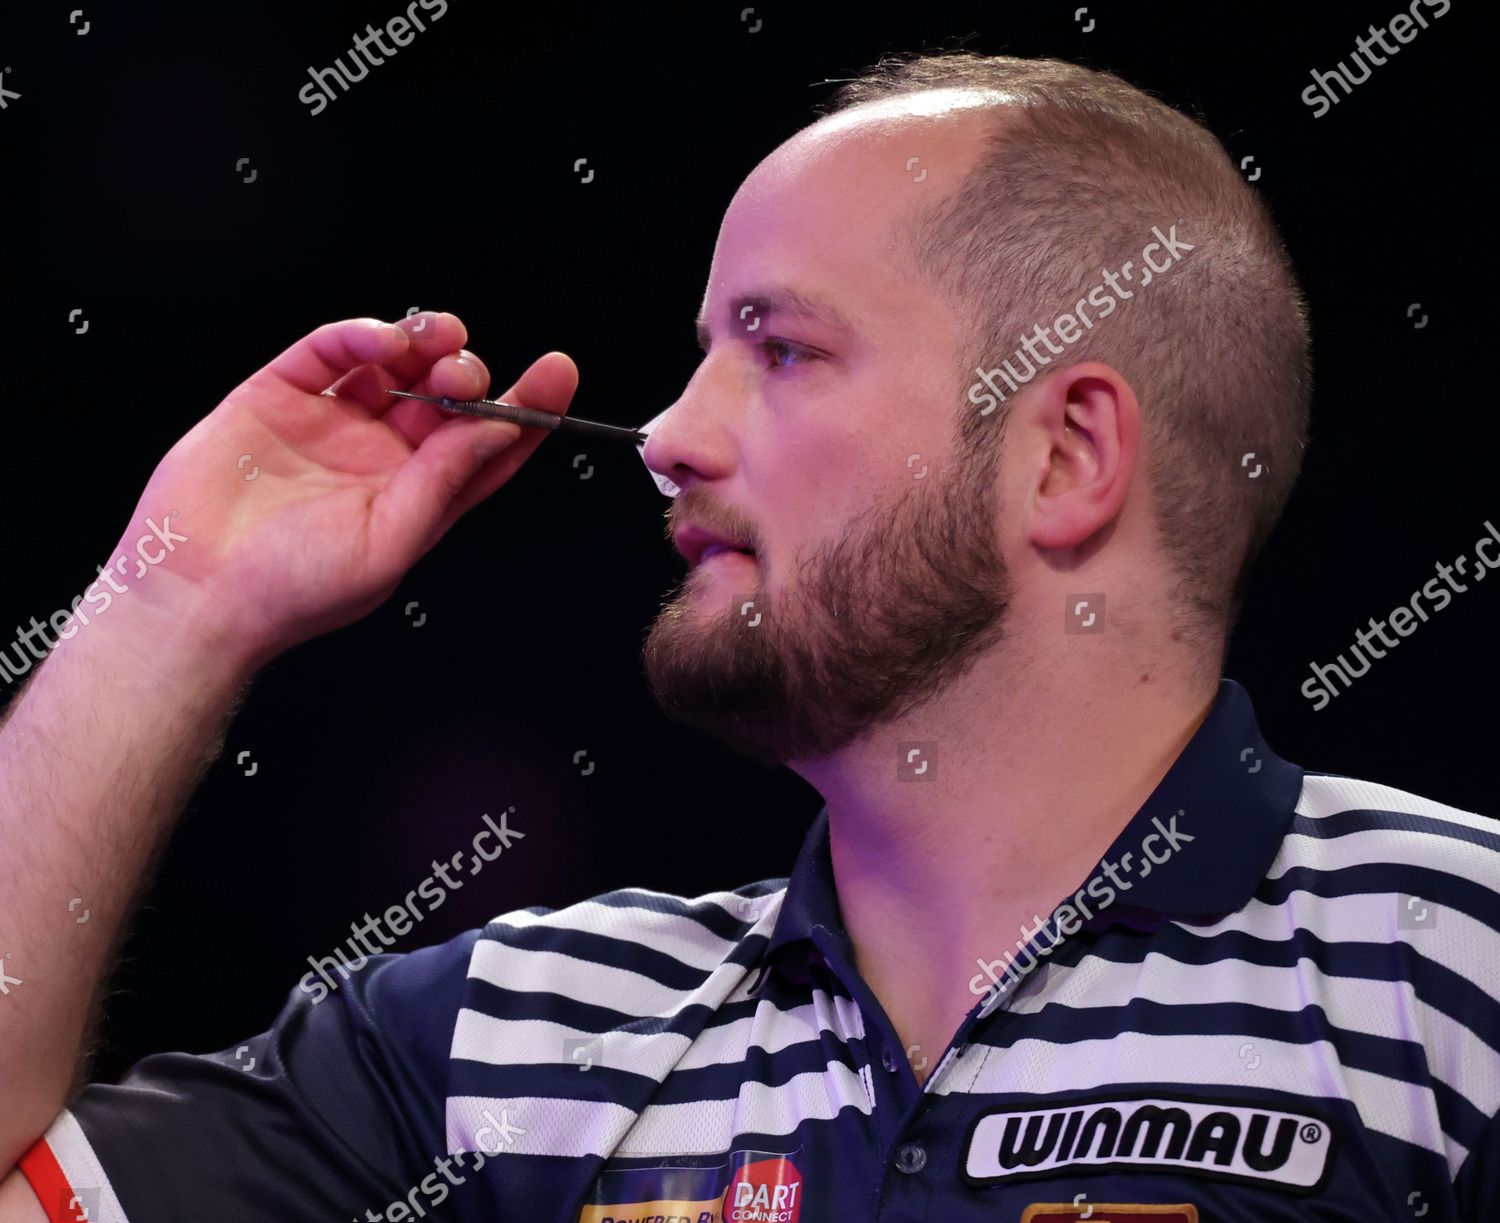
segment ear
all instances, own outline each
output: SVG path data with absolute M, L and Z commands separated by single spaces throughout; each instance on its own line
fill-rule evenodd
M 1041 548 L 1068 549 L 1081 545 L 1117 519 L 1135 471 L 1139 441 L 1139 406 L 1131 387 L 1117 371 L 1101 362 L 1087 362 L 1060 370 L 1030 388 L 1036 397 L 1027 415 L 1038 445 L 1031 453 L 1045 456 L 1039 463 L 1027 519 L 1028 539 Z

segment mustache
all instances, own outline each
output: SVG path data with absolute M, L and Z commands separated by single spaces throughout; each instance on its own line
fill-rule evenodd
M 758 552 L 761 550 L 758 534 L 750 520 L 728 505 L 712 499 L 702 485 L 684 489 L 673 501 L 664 516 L 664 536 L 669 543 L 673 542 L 676 532 L 686 525 L 691 525 L 723 538 L 740 541 Z

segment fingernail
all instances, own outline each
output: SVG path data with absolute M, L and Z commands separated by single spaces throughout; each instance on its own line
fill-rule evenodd
M 465 371 L 478 389 L 483 387 L 483 373 L 475 361 L 466 355 L 461 355 L 455 358 L 455 363 Z

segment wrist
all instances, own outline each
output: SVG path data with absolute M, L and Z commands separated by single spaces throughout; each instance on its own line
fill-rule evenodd
M 67 629 L 71 636 L 58 642 L 59 648 L 86 643 L 84 650 L 102 649 L 125 664 L 141 683 L 201 691 L 203 695 L 237 691 L 273 653 L 260 650 L 251 636 L 202 587 L 159 568 L 138 585 L 128 583 L 122 591 L 100 581 L 89 588 L 95 596 L 79 604 Z

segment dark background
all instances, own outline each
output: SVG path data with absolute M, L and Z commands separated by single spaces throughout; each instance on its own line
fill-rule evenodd
M 1310 298 L 1316 367 L 1313 437 L 1300 487 L 1261 564 L 1225 670 L 1248 686 L 1272 747 L 1307 767 L 1365 777 L 1494 815 L 1500 582 L 1470 589 L 1321 713 L 1299 691 L 1310 660 L 1330 661 L 1371 616 L 1383 616 L 1499 520 L 1494 389 L 1475 362 L 1492 330 L 1491 192 L 1479 186 L 1491 110 L 1479 84 L 1480 6 L 1459 3 L 1319 119 L 1299 94 L 1401 4 L 1090 3 L 1087 34 L 1068 3 L 900 6 L 745 4 L 499 6 L 464 0 L 317 116 L 296 97 L 308 70 L 347 54 L 354 34 L 406 10 L 404 0 L 305 6 L 70 3 L 4 7 L 0 63 L 13 98 L 0 114 L 6 223 L 4 359 L 10 434 L 0 500 L 11 534 L 0 626 L 47 618 L 92 582 L 160 455 L 242 379 L 320 322 L 365 314 L 395 319 L 414 306 L 459 313 L 501 390 L 542 351 L 564 349 L 582 368 L 575 413 L 637 426 L 673 402 L 699 359 L 691 330 L 723 207 L 752 165 L 811 117 L 810 106 L 883 53 L 942 45 L 1067 58 L 1113 71 L 1206 119 L 1236 160 L 1251 155 Z M 99 1078 L 111 1078 L 153 1049 L 215 1050 L 266 1027 L 312 956 L 330 952 L 364 914 L 385 910 L 509 805 L 520 841 L 397 945 L 400 951 L 446 938 L 511 907 L 564 904 L 624 884 L 691 894 L 786 874 L 819 797 L 788 771 L 763 771 L 664 721 L 638 667 L 643 633 L 683 566 L 662 535 L 663 500 L 633 452 L 556 437 L 414 569 L 395 596 L 363 622 L 295 649 L 263 671 L 170 847 L 114 982 Z

